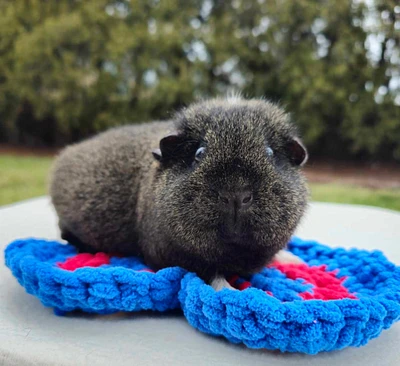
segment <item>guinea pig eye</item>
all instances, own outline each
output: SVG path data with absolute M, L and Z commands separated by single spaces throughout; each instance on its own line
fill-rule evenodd
M 273 148 L 267 147 L 266 147 L 266 152 L 267 156 L 271 157 L 271 155 L 272 157 L 274 153 L 272 149 Z
M 202 147 L 198 148 L 195 154 L 195 160 L 198 162 L 202 159 L 205 153 L 205 147 Z

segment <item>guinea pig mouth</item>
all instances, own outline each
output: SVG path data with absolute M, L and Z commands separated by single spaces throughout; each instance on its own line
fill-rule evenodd
M 230 231 L 232 230 L 227 231 L 225 227 L 221 226 L 219 230 L 219 238 L 223 244 L 247 244 L 251 242 L 252 240 L 252 236 L 250 232 L 246 230 L 247 231 L 240 230 Z

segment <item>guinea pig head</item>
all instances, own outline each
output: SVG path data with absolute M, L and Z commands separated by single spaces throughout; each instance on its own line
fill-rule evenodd
M 176 131 L 162 138 L 158 149 L 152 153 L 160 163 L 160 182 L 157 186 L 155 206 L 159 213 L 160 224 L 167 235 L 172 250 L 189 255 L 193 262 L 197 261 L 205 267 L 215 269 L 223 273 L 233 272 L 250 273 L 261 267 L 277 252 L 285 246 L 293 233 L 306 208 L 308 193 L 300 168 L 307 159 L 307 151 L 301 142 L 293 125 L 289 123 L 287 115 L 278 107 L 266 101 L 256 100 L 236 100 L 232 102 L 224 100 L 214 100 L 195 104 L 176 115 Z

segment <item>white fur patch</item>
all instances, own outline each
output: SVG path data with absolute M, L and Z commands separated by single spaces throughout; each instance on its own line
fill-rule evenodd
M 219 291 L 225 288 L 235 290 L 237 289 L 233 288 L 225 278 L 221 276 L 216 276 L 211 282 L 211 286 L 213 287 L 215 291 Z
M 292 263 L 293 264 L 303 264 L 304 262 L 302 259 L 297 256 L 286 250 L 281 250 L 274 256 L 273 260 L 281 263 L 288 264 Z
M 226 97 L 226 101 L 231 104 L 234 104 L 242 100 L 242 95 L 240 91 L 234 90 L 233 89 L 228 91 Z

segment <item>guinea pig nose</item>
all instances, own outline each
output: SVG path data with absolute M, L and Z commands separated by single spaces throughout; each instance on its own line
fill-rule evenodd
M 251 206 L 251 205 L 253 201 L 253 197 L 252 192 L 248 191 L 242 191 L 240 192 L 229 193 L 223 192 L 225 193 L 220 193 L 220 199 L 227 208 L 232 209 L 246 209 Z
M 244 209 L 250 207 L 253 201 L 253 196 L 251 192 L 249 191 L 245 191 L 236 194 L 238 205 L 239 208 Z

